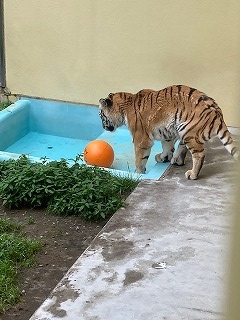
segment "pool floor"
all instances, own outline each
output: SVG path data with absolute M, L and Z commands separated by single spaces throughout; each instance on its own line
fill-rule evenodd
M 20 154 L 24 154 L 33 157 L 46 157 L 47 159 L 58 160 L 62 158 L 69 159 L 75 159 L 76 155 L 82 153 L 85 147 L 89 142 L 88 140 L 84 140 L 62 137 L 44 134 L 33 132 L 29 132 L 29 133 L 7 148 L 5 151 L 8 152 Z
M 25 154 L 32 157 L 40 157 L 52 160 L 59 160 L 62 158 L 69 159 L 75 159 L 77 155 L 82 154 L 86 146 L 91 140 L 85 140 L 69 138 L 51 135 L 36 133 L 38 132 L 30 132 L 26 135 L 17 141 L 6 149 L 5 150 L 6 152 L 18 154 Z M 115 158 L 111 168 L 129 173 L 135 173 L 135 161 L 134 148 L 129 130 L 125 127 L 120 127 L 115 133 L 105 131 L 96 139 L 101 139 L 106 141 L 113 147 Z M 155 179 L 160 177 L 168 167 L 169 163 L 165 163 L 157 164 L 154 158 L 156 154 L 162 151 L 160 142 L 156 141 L 153 147 L 148 161 L 146 174 L 142 175 L 142 178 Z

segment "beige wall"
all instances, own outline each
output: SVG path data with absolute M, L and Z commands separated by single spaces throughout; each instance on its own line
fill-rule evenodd
M 113 0 L 5 0 L 7 85 L 12 92 L 26 95 L 94 104 L 98 104 L 99 98 L 115 91 L 128 91 L 135 92 L 142 88 L 159 89 L 172 84 L 186 84 L 200 89 L 217 100 L 224 112 L 227 124 L 240 127 L 240 121 L 235 114 L 235 106 L 239 103 L 240 37 L 240 0 L 234 0 Z

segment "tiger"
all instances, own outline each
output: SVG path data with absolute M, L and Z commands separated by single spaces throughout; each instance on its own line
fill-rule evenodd
M 223 113 L 215 100 L 197 89 L 184 85 L 172 85 L 158 91 L 150 89 L 145 89 L 141 90 L 135 94 L 124 92 L 111 93 L 105 98 L 99 99 L 99 115 L 104 129 L 113 132 L 119 127 L 123 125 L 127 126 L 132 136 L 134 147 L 136 172 L 141 174 L 146 172 L 146 166 L 154 141 L 157 140 L 161 141 L 163 151 L 155 156 L 156 162 L 169 162 L 180 166 L 185 164 L 186 155 L 189 149 L 192 159 L 192 169 L 186 171 L 185 176 L 187 179 L 196 180 L 202 168 L 205 156 L 205 143 L 216 135 L 234 159 L 239 160 L 240 154 L 234 143 L 230 133 L 223 118 Z M 175 142 L 179 140 L 176 152 L 175 151 Z

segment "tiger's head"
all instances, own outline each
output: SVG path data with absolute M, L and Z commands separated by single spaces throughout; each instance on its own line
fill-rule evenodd
M 119 127 L 125 124 L 126 124 L 125 108 L 126 104 L 125 96 L 121 93 L 110 93 L 107 98 L 101 98 L 99 101 L 99 115 L 101 119 L 103 128 L 108 131 L 114 131 Z

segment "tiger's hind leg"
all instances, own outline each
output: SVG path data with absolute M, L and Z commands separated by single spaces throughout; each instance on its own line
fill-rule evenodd
M 167 140 L 169 141 L 163 140 L 162 142 L 161 140 L 163 152 L 156 155 L 155 158 L 156 162 L 167 162 L 171 161 L 171 160 L 173 156 L 174 150 L 175 150 L 174 147 L 175 140 Z
M 171 160 L 171 164 L 175 164 L 181 166 L 185 164 L 185 160 L 186 156 L 188 150 L 186 146 L 183 142 L 180 141 L 180 142 L 177 149 L 176 154 L 175 153 Z
M 191 170 L 189 170 L 185 173 L 185 177 L 188 179 L 193 180 L 197 179 L 197 178 L 202 167 L 204 161 L 205 155 L 204 145 L 202 144 L 194 143 L 194 145 L 190 143 L 187 143 L 186 145 L 190 152 L 192 157 L 192 165 L 193 165 Z

